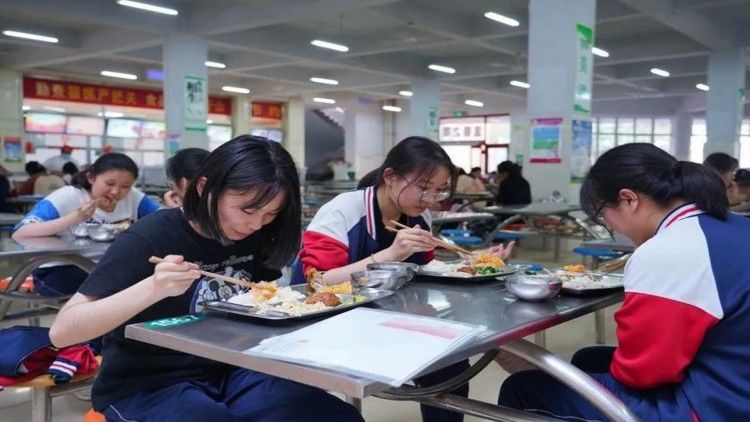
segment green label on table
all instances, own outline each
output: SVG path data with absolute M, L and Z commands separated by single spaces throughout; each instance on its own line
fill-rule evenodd
M 152 329 L 156 329 L 172 327 L 180 325 L 189 324 L 203 319 L 205 315 L 199 314 L 192 314 L 188 315 L 168 318 L 152 321 L 145 324 L 145 328 Z

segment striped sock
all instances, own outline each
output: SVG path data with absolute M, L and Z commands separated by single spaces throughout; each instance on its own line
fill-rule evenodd
M 78 370 L 80 364 L 77 362 L 63 358 L 58 356 L 52 363 L 47 371 L 53 378 L 55 384 L 61 384 L 69 382 Z

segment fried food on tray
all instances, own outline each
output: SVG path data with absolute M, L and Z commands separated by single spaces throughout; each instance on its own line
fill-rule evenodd
M 326 293 L 324 292 L 335 294 L 352 294 L 353 288 L 351 281 L 348 280 L 342 283 L 333 285 L 327 285 L 317 284 L 313 286 L 316 293 Z
M 305 303 L 309 304 L 322 303 L 328 307 L 332 307 L 340 305 L 341 303 L 340 299 L 334 294 L 329 292 L 323 292 L 319 293 L 316 293 L 310 296 L 306 299 Z
M 275 282 L 259 282 L 254 285 L 251 289 L 250 293 L 258 300 L 262 302 L 266 302 L 276 296 L 278 288 Z
M 490 266 L 494 267 L 499 268 L 505 265 L 505 262 L 499 257 L 489 253 L 479 253 L 474 256 L 472 260 L 474 265 L 477 266 L 483 265 L 486 266 Z
M 462 272 L 473 275 L 476 274 L 476 270 L 474 267 L 468 266 L 464 266 L 457 269 L 456 268 L 456 272 Z
M 582 273 L 586 271 L 586 266 L 582 264 L 575 264 L 571 265 L 565 265 L 563 268 L 564 271 Z

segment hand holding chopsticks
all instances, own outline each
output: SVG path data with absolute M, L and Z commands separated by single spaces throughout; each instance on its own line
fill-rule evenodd
M 231 277 L 198 269 L 197 271 L 201 274 L 210 277 L 249 288 L 252 288 L 255 284 L 255 283 L 245 280 L 233 277 Z M 153 264 L 158 264 L 166 261 L 162 258 L 153 256 L 149 258 L 149 262 Z
M 456 245 L 451 244 L 442 240 L 431 234 L 429 236 L 436 245 L 446 249 L 451 250 L 458 253 L 467 255 L 471 255 L 472 252 L 460 247 Z M 411 228 L 394 220 L 390 220 L 390 223 L 397 227 L 401 229 L 408 229 Z M 393 232 L 398 232 L 399 230 L 392 227 L 386 226 L 386 229 Z

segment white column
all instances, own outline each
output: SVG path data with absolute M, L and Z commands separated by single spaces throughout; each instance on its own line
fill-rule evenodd
M 707 142 L 704 148 L 704 157 L 714 152 L 724 152 L 735 157 L 739 157 L 739 147 L 738 138 L 744 105 L 745 91 L 745 58 L 744 49 L 735 49 L 712 52 L 709 56 L 708 75 L 708 84 L 710 89 L 707 95 L 706 106 Z
M 440 91 L 438 82 L 435 80 L 415 80 L 411 85 L 411 90 L 413 94 L 411 98 L 409 111 L 410 121 L 410 136 L 420 136 L 427 137 L 436 141 L 438 140 Z
M 251 97 L 248 95 L 237 95 L 232 98 L 232 117 L 233 136 L 236 137 L 242 135 L 246 135 L 250 133 L 251 125 Z
M 529 148 L 529 118 L 526 110 L 518 110 L 510 112 L 510 117 L 511 131 L 510 135 L 511 139 L 508 154 L 509 160 L 515 162 L 520 165 L 523 165 L 527 157 Z M 493 171 L 496 169 L 488 169 L 488 171 Z
M 180 148 L 194 147 L 208 149 L 209 144 L 206 132 L 206 122 L 208 115 L 208 82 L 206 69 L 204 64 L 207 58 L 207 44 L 205 38 L 181 33 L 168 34 L 163 49 L 163 58 L 165 74 L 164 87 L 165 120 L 168 139 L 167 151 L 171 150 L 169 139 L 179 138 Z
M 678 160 L 688 161 L 690 158 L 690 139 L 692 131 L 692 115 L 689 113 L 680 109 L 673 120 L 673 126 L 674 128 L 672 136 L 673 136 L 672 142 L 674 155 Z
M 530 144 L 524 157 L 524 174 L 531 184 L 532 195 L 535 199 L 548 196 L 554 191 L 559 191 L 570 203 L 577 203 L 580 184 L 571 182 L 575 171 L 585 171 L 590 162 L 584 151 L 578 150 L 576 154 L 571 146 L 573 135 L 572 120 L 590 121 L 590 107 L 592 76 L 592 59 L 590 47 L 593 42 L 593 29 L 595 25 L 596 1 L 592 0 L 563 1 L 555 0 L 531 0 L 529 6 L 529 43 L 528 82 L 531 86 L 528 92 L 528 116 L 530 120 Z M 538 125 L 548 124 L 553 128 L 560 118 L 559 137 L 553 135 L 555 130 L 536 130 L 538 142 L 534 143 L 534 120 L 551 119 L 542 121 Z M 540 142 L 545 139 L 559 139 L 559 152 L 553 154 L 554 149 L 544 149 L 544 145 L 555 145 L 550 142 Z M 556 158 L 542 158 L 556 154 Z
M 304 102 L 300 99 L 294 99 L 287 102 L 284 114 L 284 134 L 283 145 L 292 156 L 299 167 L 305 167 L 305 111 Z
M 24 160 L 23 151 L 23 127 L 22 106 L 23 102 L 22 89 L 22 73 L 7 69 L 0 69 L 0 139 L 3 143 L 0 152 L 0 163 L 7 169 L 12 172 L 16 172 L 23 171 Z M 13 143 L 15 148 L 20 148 L 20 160 L 7 161 L 4 144 L 5 142 L 9 142 Z
M 386 153 L 384 138 L 384 113 L 381 109 L 380 103 L 373 101 L 364 105 L 357 100 L 353 100 L 346 103 L 344 107 L 346 111 L 346 120 L 344 128 L 345 147 L 345 160 L 353 165 L 357 180 L 370 171 L 381 165 Z

